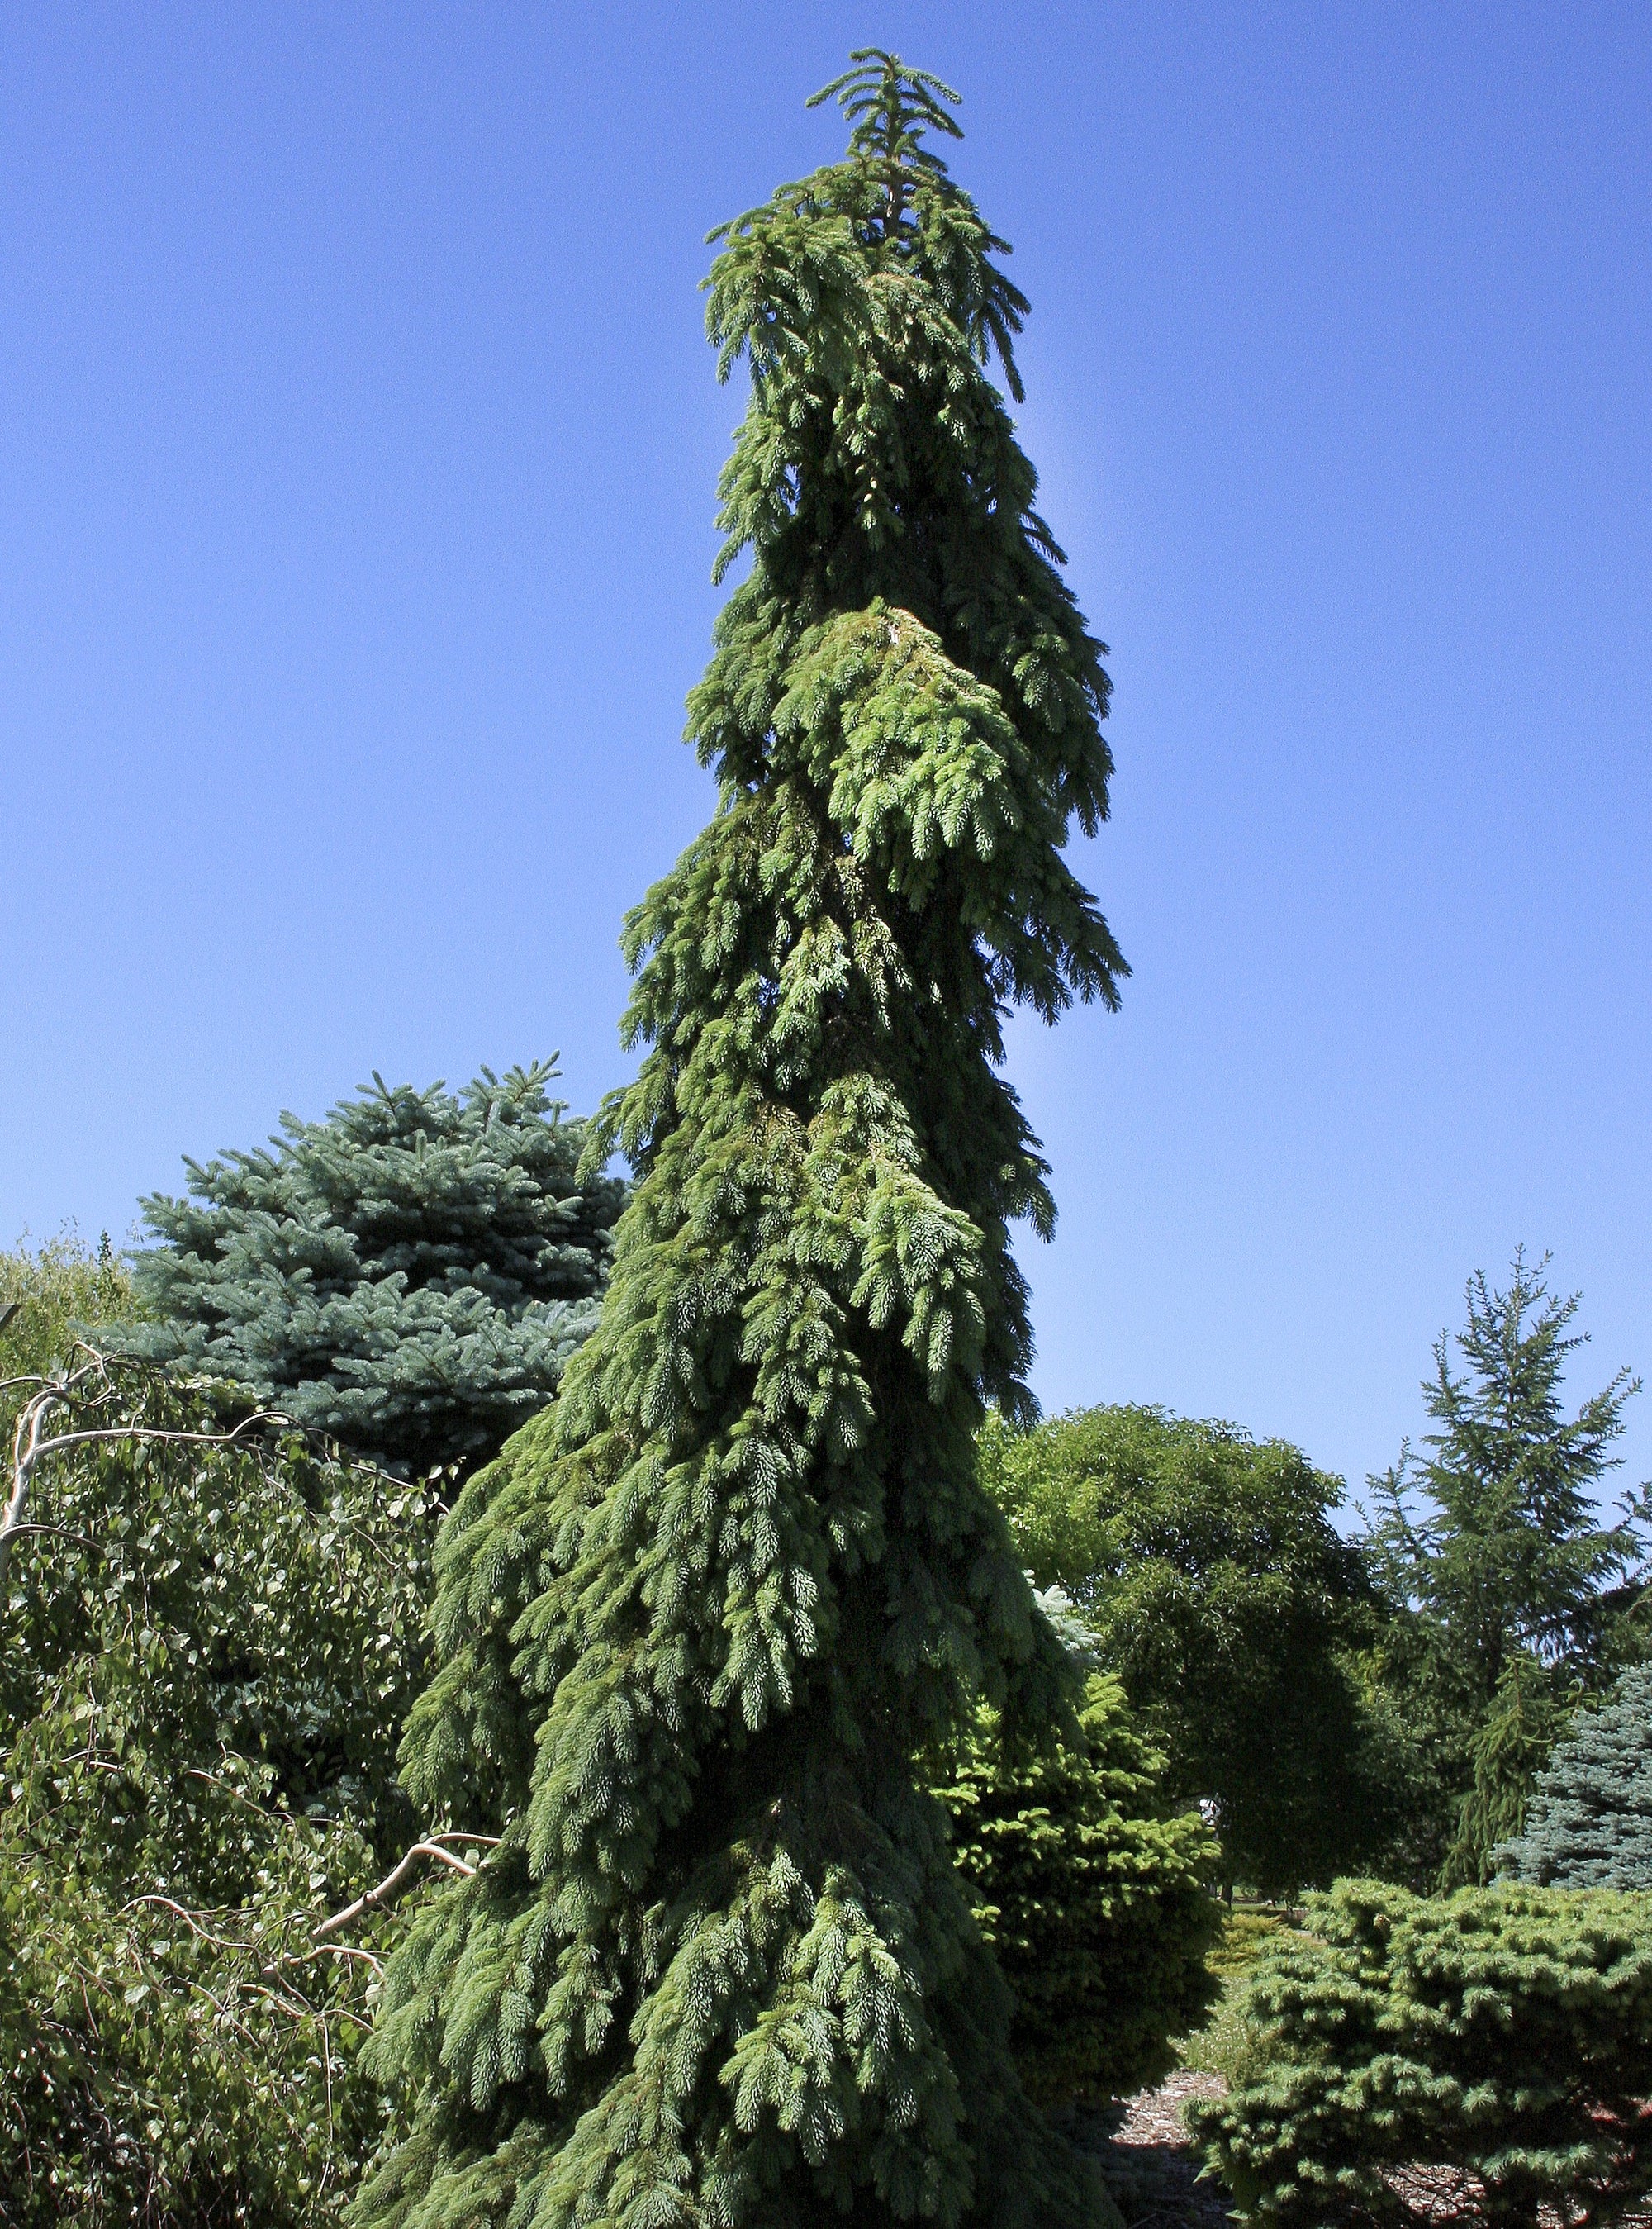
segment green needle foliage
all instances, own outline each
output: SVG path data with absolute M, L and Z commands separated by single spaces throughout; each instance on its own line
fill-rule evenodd
M 1600 1709 L 1578 1714 L 1538 1779 L 1521 1834 L 1497 1853 L 1505 1871 L 1518 1879 L 1566 1887 L 1597 1887 L 1652 1893 L 1652 1667 L 1642 1666 L 1623 1674 Z
M 1404 1449 L 1399 1464 L 1374 1484 L 1381 1518 L 1373 1538 L 1388 1557 L 1394 1587 L 1418 1605 L 1438 1634 L 1452 1676 L 1480 1714 L 1490 1709 L 1507 1665 L 1517 1651 L 1583 1670 L 1601 1659 L 1647 1553 L 1645 1489 L 1629 1497 L 1618 1524 L 1600 1524 L 1597 1493 L 1622 1458 L 1612 1450 L 1624 1431 L 1623 1408 L 1640 1385 L 1625 1368 L 1567 1417 L 1561 1396 L 1569 1359 L 1585 1341 L 1570 1329 L 1581 1298 L 1554 1299 L 1542 1273 L 1516 1251 L 1507 1291 L 1494 1291 L 1482 1273 L 1469 1281 L 1466 1326 L 1455 1336 L 1462 1366 L 1457 1370 L 1444 1334 L 1435 1347 L 1435 1376 L 1422 1389 L 1435 1429 L 1425 1436 L 1423 1459 Z
M 498 1832 L 501 1847 L 424 1907 L 389 1972 L 375 2060 L 409 2100 L 415 2126 L 365 2193 L 361 2220 L 404 2229 L 890 2223 L 1069 2224 L 1111 2218 L 1100 2185 L 1026 2102 L 1008 2046 L 1008 2001 L 952 1862 L 945 1810 L 918 1774 L 980 1693 L 1028 1742 L 1071 1720 L 1078 1674 L 1030 1595 L 1003 1520 L 976 1484 L 972 1439 L 989 1399 L 1022 1412 L 1031 1334 L 1009 1225 L 1052 1224 L 1043 1163 L 998 1063 L 1012 1002 L 1053 1018 L 1075 995 L 1113 1003 L 1122 963 L 1103 920 L 1061 857 L 1070 820 L 1092 831 L 1106 812 L 1105 677 L 1033 504 L 1035 478 L 984 365 L 994 351 L 1015 390 L 1008 344 L 1025 305 L 989 259 L 1000 244 L 921 137 L 957 132 L 938 83 L 873 51 L 835 89 L 854 122 L 848 155 L 720 231 L 708 319 L 725 375 L 746 357 L 752 399 L 721 485 L 726 563 L 750 555 L 689 710 L 689 736 L 720 782 L 715 818 L 626 923 L 637 982 L 626 1031 L 648 1057 L 593 1128 L 592 1155 L 622 1146 L 638 1170 L 599 1326 L 569 1365 L 559 1400 L 464 1489 L 439 1543 L 433 1627 L 440 1665 L 405 1738 L 405 1783 L 426 1813 Z
M 1455 1837 L 1441 1868 L 1439 1886 L 1484 1885 L 1496 1871 L 1498 1847 L 1521 1831 L 1534 1778 L 1547 1757 L 1566 1713 L 1553 1693 L 1554 1680 L 1534 1656 L 1520 1651 L 1505 1666 L 1491 1709 L 1469 1744 L 1474 1777 L 1459 1806 Z
M 1602 1523 L 1599 1489 L 1618 1464 L 1625 1404 L 1639 1387 L 1624 1369 L 1568 1416 L 1563 1397 L 1566 1369 L 1585 1339 L 1571 1329 L 1580 1300 L 1552 1296 L 1543 1271 L 1516 1252 L 1504 1291 L 1477 1273 L 1467 1288 L 1467 1323 L 1451 1341 L 1442 1334 L 1423 1396 L 1433 1424 L 1420 1459 L 1407 1448 L 1386 1476 L 1373 1480 L 1379 1515 L 1367 1545 L 1394 1612 L 1380 1634 L 1377 1669 L 1411 1735 L 1417 1798 L 1411 1872 L 1435 1872 L 1444 1886 L 1489 1879 L 1496 1845 L 1518 1828 L 1533 1777 L 1575 1691 L 1598 1691 L 1639 1651 L 1636 1621 L 1643 1610 L 1652 1506 L 1644 1486 L 1624 1497 L 1618 1522 Z
M 1041 2106 L 1104 2103 L 1160 2080 L 1177 2061 L 1171 2039 L 1198 2027 L 1218 1992 L 1205 1960 L 1222 1927 L 1222 1908 L 1207 1889 L 1218 1848 L 1197 1811 L 1172 1815 L 1159 1793 L 1164 1760 L 1137 1732 L 1117 1680 L 1093 1673 L 1086 1683 L 1079 1738 L 1053 1753 L 1020 1760 L 1006 1751 L 992 1714 L 985 1712 L 943 1794 L 954 1817 L 958 1857 L 979 1922 L 1015 1999 L 1012 2042 L 1024 2087 Z
M 1265 1958 L 1239 2007 L 1253 2031 L 1247 2055 L 1257 2071 L 1224 2101 L 1194 2104 L 1189 2117 L 1245 2220 L 1290 2229 L 1400 2229 L 1440 2221 L 1536 2229 L 1540 2221 L 1603 2224 L 1639 2219 L 1652 2178 L 1652 1908 L 1643 1898 L 1505 1885 L 1428 1899 L 1363 1880 L 1309 1901 L 1306 1936 L 1290 1937 Z
M 316 1123 L 286 1114 L 273 1151 L 235 1152 L 203 1167 L 188 1159 L 189 1198 L 155 1195 L 144 1203 L 147 1223 L 163 1243 L 135 1257 L 136 1293 L 152 1321 L 135 1327 L 123 1343 L 130 1353 L 242 1383 L 302 1423 L 327 1431 L 362 1458 L 413 1474 L 490 1460 L 510 1432 L 553 1396 L 567 1359 L 593 1323 L 624 1186 L 610 1179 L 575 1177 L 586 1133 L 546 1091 L 555 1066 L 545 1062 L 496 1077 L 486 1070 L 459 1095 L 375 1083 Z

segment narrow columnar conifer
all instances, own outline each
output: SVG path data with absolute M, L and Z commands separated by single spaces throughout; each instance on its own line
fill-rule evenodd
M 576 2225 L 1075 2224 L 1113 2218 L 1099 2184 L 1025 2101 L 1008 2053 L 1008 2001 L 954 1869 L 943 1806 L 919 1785 L 917 1762 L 983 1695 L 1013 1742 L 1074 1728 L 1075 1673 L 1025 1581 L 1003 1519 L 976 1484 L 973 1437 L 989 1401 L 1024 1414 L 1029 1320 L 1009 1227 L 1051 1228 L 1046 1166 L 1001 1069 L 1005 1015 L 1019 1001 L 1052 1020 L 1077 996 L 1116 1004 L 1123 960 L 1062 852 L 1072 821 L 1092 832 L 1107 812 L 1106 676 L 1034 504 L 1036 483 L 989 363 L 1019 396 L 1010 344 L 1027 305 L 990 259 L 1003 249 L 925 138 L 959 133 L 940 82 L 871 49 L 833 87 L 853 125 L 848 155 L 717 232 L 708 322 L 724 376 L 746 359 L 751 401 L 720 485 L 724 568 L 749 555 L 689 708 L 688 736 L 720 784 L 715 817 L 626 922 L 639 1077 L 603 1110 L 592 1150 L 624 1149 L 637 1172 L 600 1320 L 548 1410 L 465 1488 L 439 1543 L 435 1678 L 408 1722 L 404 1776 L 426 1810 L 501 1837 L 477 1872 L 435 1892 L 388 1973 L 375 2057 L 411 2123 L 367 2189 L 361 2219 L 400 2229 L 576 2229 Z

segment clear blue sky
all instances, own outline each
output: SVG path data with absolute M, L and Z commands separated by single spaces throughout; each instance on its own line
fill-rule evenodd
M 621 1078 L 619 915 L 705 819 L 712 792 L 676 737 L 712 624 L 713 484 L 742 398 L 716 386 L 701 324 L 705 230 L 840 149 L 837 119 L 802 105 L 858 42 L 892 44 L 965 93 L 960 174 L 1016 249 L 1013 273 L 1032 299 L 1022 429 L 1083 605 L 1114 653 L 1115 818 L 1084 861 L 1135 969 L 1123 1013 L 1016 1028 L 1012 1065 L 1053 1160 L 1063 1219 L 1052 1249 L 1029 1242 L 1044 1402 L 1147 1398 L 1290 1436 L 1356 1482 L 1419 1423 L 1417 1380 L 1470 1272 L 1527 1242 L 1586 1294 L 1590 1376 L 1652 1363 L 1648 1140 L 1649 682 L 1652 673 L 1652 10 L 1633 5 L 708 5 L 38 4 L 0 23 L 0 684 L 6 1060 L 0 1070 L 0 1234 L 129 1229 L 140 1192 L 177 1184 L 180 1156 L 261 1140 L 284 1106 L 316 1114 L 374 1070 L 425 1082 L 558 1049 L 576 1108 Z M 1631 1476 L 1652 1471 L 1652 1391 L 1634 1424 Z

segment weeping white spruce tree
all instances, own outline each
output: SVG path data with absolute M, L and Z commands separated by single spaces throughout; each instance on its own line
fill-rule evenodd
M 403 2100 L 408 2131 L 368 2185 L 360 2219 L 403 2229 L 885 2223 L 1073 2224 L 1113 2218 L 1092 2170 L 1050 2136 L 1022 2095 L 1007 2052 L 1007 1995 L 972 1924 L 920 1761 L 978 1693 L 999 1705 L 1012 1739 L 1038 1742 L 1070 1712 L 1075 1677 L 975 1475 L 972 1436 L 989 1401 L 1024 1410 L 1029 1323 L 1008 1227 L 1052 1224 L 1045 1166 L 1001 1069 L 1004 1017 L 1020 1001 L 1052 1021 L 1075 995 L 1114 1005 L 1124 964 L 1104 920 L 1061 857 L 1071 822 L 1092 832 L 1106 813 L 1105 674 L 1069 590 L 989 362 L 1019 397 L 1010 346 L 1026 303 L 989 259 L 1002 248 L 923 137 L 959 134 L 940 82 L 872 49 L 833 87 L 854 125 L 847 156 L 720 230 L 708 317 L 723 374 L 747 359 L 751 401 L 720 487 L 725 567 L 746 552 L 688 730 L 720 787 L 714 820 L 629 919 L 630 1040 L 650 1048 L 637 1082 L 603 1110 L 596 1151 L 623 1147 L 638 1172 L 598 1328 L 568 1368 L 560 1400 L 465 1489 L 439 1547 L 436 1676 L 408 1723 L 406 1784 L 431 1816 L 499 1837 L 472 1875 L 451 1880 L 417 1917 L 387 1977 L 376 2065 Z

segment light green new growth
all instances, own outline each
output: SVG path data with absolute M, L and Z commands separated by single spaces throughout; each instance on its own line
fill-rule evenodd
M 944 1813 L 914 1768 L 983 1695 L 1022 1738 L 1073 1728 L 1075 1675 L 1028 1590 L 1003 1521 L 976 1484 L 972 1438 L 989 1400 L 1024 1414 L 1031 1333 L 1008 1227 L 1053 1223 L 1043 1162 L 999 1065 L 1012 1003 L 1054 1018 L 1075 995 L 1115 1003 L 1123 960 L 1061 853 L 1072 819 L 1092 832 L 1106 813 L 1105 676 L 1033 505 L 1035 482 L 987 362 L 1017 391 L 1008 350 L 1026 305 L 989 258 L 1002 247 L 919 135 L 954 131 L 947 89 L 872 49 L 834 89 L 855 123 L 848 155 L 718 232 L 708 323 L 724 375 L 746 358 L 752 398 L 720 487 L 725 567 L 746 553 L 688 731 L 720 787 L 714 819 L 625 926 L 637 984 L 625 1027 L 648 1057 L 595 1126 L 593 1155 L 623 1147 L 638 1171 L 600 1320 L 547 1411 L 465 1489 L 439 1548 L 436 1677 L 409 1720 L 404 1777 L 421 1808 L 503 1838 L 473 1879 L 446 1884 L 420 1913 L 388 1975 L 376 2064 L 411 2107 L 412 2131 L 368 2187 L 361 2219 L 396 2229 L 888 2223 L 1075 2224 L 1111 2218 L 1094 2174 L 1045 2130 L 1014 2075 L 1006 1996 L 953 1867 Z

